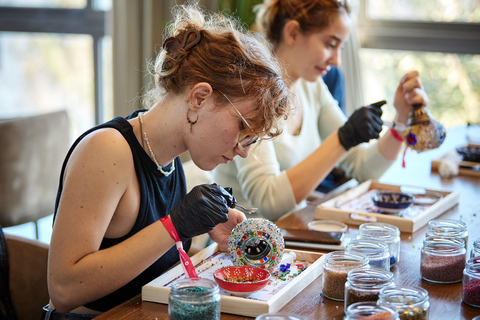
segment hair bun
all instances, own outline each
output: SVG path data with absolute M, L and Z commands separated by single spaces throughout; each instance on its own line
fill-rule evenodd
M 170 37 L 165 40 L 163 44 L 163 48 L 167 50 L 167 52 L 174 52 L 178 50 L 180 48 L 185 50 L 186 51 L 190 50 L 193 47 L 199 43 L 202 37 L 201 32 L 196 29 L 187 29 L 184 34 L 183 39 L 181 45 L 179 42 L 175 37 Z M 191 33 L 195 33 L 196 37 L 193 41 L 187 44 L 186 44 L 189 36 Z

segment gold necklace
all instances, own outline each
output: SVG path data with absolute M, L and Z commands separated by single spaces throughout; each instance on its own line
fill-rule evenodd
M 140 131 L 142 135 L 142 131 L 143 131 L 143 139 L 146 143 L 149 151 L 150 152 L 150 156 L 156 165 L 157 166 L 157 170 L 161 172 L 165 177 L 167 177 L 174 172 L 175 168 L 175 159 L 173 159 L 171 164 L 171 168 L 170 170 L 166 172 L 164 171 L 162 166 L 159 165 L 158 161 L 157 161 L 150 145 L 148 137 L 146 133 L 146 132 L 142 130 L 143 121 L 143 112 L 139 112 L 138 116 L 140 123 Z M 142 141 L 142 146 L 144 149 L 143 143 Z

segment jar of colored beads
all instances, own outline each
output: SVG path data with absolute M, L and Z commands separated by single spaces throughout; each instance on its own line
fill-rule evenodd
M 180 279 L 176 280 L 172 283 L 171 290 L 169 297 L 168 312 L 171 320 L 209 319 L 216 320 L 220 320 L 220 297 L 219 288 L 216 282 L 208 279 L 194 278 L 189 278 L 185 279 Z
M 345 295 L 345 284 L 347 280 L 347 276 L 349 271 L 356 268 L 368 268 L 368 257 L 362 254 L 353 253 L 342 251 L 334 251 L 329 253 L 325 256 L 325 260 L 323 268 L 323 295 L 328 298 L 339 301 L 344 301 Z
M 463 239 L 437 236 L 431 236 L 424 239 L 421 254 L 421 274 L 422 278 L 428 281 L 438 283 L 452 283 L 462 281 L 463 271 L 466 260 L 466 253 Z
M 395 287 L 386 287 L 380 290 L 379 297 L 377 304 L 382 306 L 386 306 L 397 309 L 400 320 L 427 320 L 430 306 L 428 293 L 429 292 L 422 288 L 414 286 L 399 286 Z
M 377 301 L 380 290 L 384 287 L 392 287 L 395 285 L 393 281 L 393 273 L 386 270 L 375 268 L 369 269 L 354 269 L 348 272 L 347 281 L 345 284 L 345 309 L 350 305 L 357 302 L 366 301 Z
M 472 258 L 476 257 L 480 257 L 480 238 L 479 238 L 474 241 L 473 246 L 471 250 L 470 257 Z
M 360 320 L 364 319 L 387 320 L 399 320 L 398 313 L 395 309 L 390 307 L 377 305 L 375 302 L 358 302 L 353 304 L 352 304 L 347 308 L 345 310 L 345 315 L 344 320 Z
M 399 228 L 391 224 L 375 222 L 360 224 L 358 239 L 370 240 L 374 240 L 383 242 L 388 245 L 390 256 L 390 267 L 394 266 L 398 262 L 400 258 L 400 233 Z
M 426 233 L 426 237 L 433 236 L 433 235 L 449 237 L 462 238 L 465 243 L 465 248 L 467 248 L 468 241 L 468 237 L 467 224 L 459 220 L 447 219 L 435 219 L 428 222 L 428 228 Z
M 376 240 L 354 239 L 349 242 L 345 247 L 345 252 L 350 252 L 363 254 L 369 257 L 369 264 L 371 268 L 378 268 L 390 271 L 390 255 L 388 245 L 383 242 Z
M 480 258 L 476 257 L 469 260 L 467 263 L 463 273 L 463 280 L 462 284 L 463 288 L 462 293 L 462 300 L 467 304 L 475 307 L 480 308 Z

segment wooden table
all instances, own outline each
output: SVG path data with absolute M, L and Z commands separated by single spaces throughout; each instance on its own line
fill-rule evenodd
M 406 153 L 406 168 L 401 168 L 401 158 L 396 162 L 380 181 L 386 183 L 415 185 L 432 189 L 451 191 L 455 190 L 460 193 L 459 204 L 443 214 L 439 218 L 459 219 L 467 223 L 469 235 L 468 244 L 469 251 L 475 239 L 480 238 L 480 179 L 475 177 L 457 176 L 451 179 L 443 179 L 436 173 L 430 173 L 430 162 L 456 147 L 465 143 L 465 128 L 454 128 L 448 131 L 446 141 L 439 149 L 419 154 L 412 151 Z M 430 307 L 430 320 L 437 320 L 443 319 L 454 320 L 461 319 L 470 320 L 475 316 L 480 315 L 480 308 L 475 308 L 462 303 L 461 297 L 462 283 L 448 284 L 433 284 L 421 279 L 420 272 L 420 251 L 426 230 L 426 226 L 412 234 L 406 233 L 401 233 L 401 245 L 400 262 L 392 269 L 396 285 L 410 285 L 419 286 L 429 291 Z M 330 300 L 321 296 L 322 288 L 321 276 L 315 280 L 303 291 L 283 308 L 281 312 L 304 315 L 309 319 L 343 319 L 344 313 L 343 303 Z M 167 305 L 147 302 L 142 302 L 140 294 L 132 299 L 100 315 L 95 319 L 168 319 Z M 279 219 L 276 223 L 279 227 L 306 229 L 307 223 L 313 220 L 314 212 L 316 205 L 359 183 L 352 180 L 321 198 L 317 198 L 310 202 L 307 207 L 297 212 L 291 213 Z M 222 314 L 222 319 L 252 319 L 252 318 L 227 314 Z M 357 234 L 358 228 L 350 225 L 347 236 L 355 238 Z

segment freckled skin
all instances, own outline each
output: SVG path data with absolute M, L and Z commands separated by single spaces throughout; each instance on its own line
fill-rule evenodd
M 117 129 L 100 129 L 85 137 L 77 146 L 68 161 L 64 176 L 63 192 L 59 205 L 51 242 L 49 258 L 49 290 L 53 306 L 61 312 L 74 312 L 91 313 L 89 309 L 81 306 L 88 302 L 95 300 L 112 292 L 130 281 L 146 269 L 173 246 L 174 242 L 160 221 L 154 223 L 140 231 L 125 241 L 105 250 L 99 250 L 100 244 L 103 238 L 118 238 L 127 234 L 132 228 L 138 215 L 140 199 L 140 190 L 134 168 L 134 162 L 129 144 Z M 229 107 L 213 112 L 213 100 L 206 100 L 201 119 L 209 119 L 193 127 L 199 132 L 199 136 L 190 134 L 189 126 L 185 125 L 184 134 L 178 134 L 178 125 L 167 121 L 164 126 L 158 126 L 165 112 L 179 124 L 185 124 L 185 112 L 172 116 L 169 112 L 186 106 L 184 97 L 174 100 L 180 105 L 175 109 L 170 105 L 151 109 L 145 117 L 150 140 L 154 142 L 153 147 L 163 151 L 158 153 L 168 159 L 158 159 L 162 162 L 168 163 L 181 152 L 188 137 L 188 152 L 193 145 L 193 158 L 198 159 L 207 169 L 211 169 L 226 158 L 233 159 L 236 155 L 247 156 L 249 150 L 240 152 L 235 147 L 240 129 L 240 120 Z M 220 242 L 227 238 L 233 227 L 246 217 L 236 210 L 229 210 L 229 220 L 225 227 L 215 229 L 210 235 L 214 241 Z M 240 110 L 254 108 L 253 102 L 245 101 L 238 104 Z M 164 139 L 161 135 L 169 125 L 173 128 Z M 202 137 L 215 142 L 208 142 L 208 149 Z M 137 133 L 137 137 L 140 144 L 142 136 Z M 132 123 L 137 123 L 139 119 L 132 119 Z M 165 141 L 173 137 L 177 139 Z

